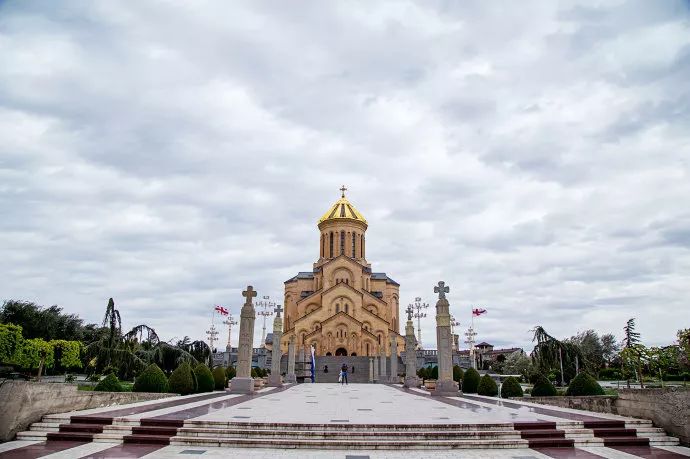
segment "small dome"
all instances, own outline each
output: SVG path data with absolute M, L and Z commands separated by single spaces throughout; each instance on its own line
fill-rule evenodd
M 329 209 L 319 220 L 318 225 L 326 221 L 335 220 L 355 220 L 367 225 L 367 221 L 363 216 L 349 201 L 344 195 L 344 189 L 341 189 L 342 193 L 342 197 L 333 205 Z

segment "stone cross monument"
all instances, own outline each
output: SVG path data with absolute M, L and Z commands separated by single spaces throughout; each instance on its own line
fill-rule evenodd
M 412 318 L 413 310 L 410 304 L 406 311 L 408 318 L 405 330 L 406 334 L 405 337 L 405 363 L 406 365 L 404 385 L 406 387 L 420 387 L 420 381 L 416 373 L 416 341 L 414 333 L 414 328 Z
M 273 326 L 272 351 L 272 364 L 271 373 L 269 376 L 267 385 L 271 387 L 282 387 L 282 381 L 280 371 L 280 365 L 282 354 L 281 350 L 282 330 L 282 319 L 280 315 L 283 309 L 280 304 L 273 310 L 276 314 Z
M 450 335 L 451 335 L 451 329 L 449 307 L 445 294 L 449 292 L 449 287 L 445 286 L 445 282 L 441 281 L 434 288 L 434 292 L 439 294 L 439 298 L 436 304 L 437 337 L 438 361 L 438 379 L 436 383 L 436 389 L 430 394 L 437 396 L 448 396 L 457 395 L 459 389 L 452 377 L 452 351 Z
M 397 338 L 394 333 L 390 333 L 390 376 L 389 381 L 393 384 L 399 384 L 398 371 L 398 363 L 397 342 Z
M 294 335 L 290 337 L 288 348 L 288 359 L 287 368 L 286 383 L 296 383 L 295 364 L 295 337 Z
M 242 293 L 246 300 L 241 310 L 240 317 L 240 331 L 238 347 L 238 357 L 236 373 L 236 377 L 231 380 L 231 393 L 249 394 L 254 392 L 254 381 L 251 375 L 251 370 L 253 343 L 253 339 L 255 316 L 255 310 L 251 300 L 258 295 L 251 285 Z
M 379 359 L 380 367 L 379 374 L 381 382 L 388 382 L 387 374 L 386 349 L 386 345 L 384 341 L 380 346 L 380 361 Z

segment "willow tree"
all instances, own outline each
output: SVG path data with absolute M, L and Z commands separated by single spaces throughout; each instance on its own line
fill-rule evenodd
M 534 333 L 533 340 L 536 344 L 531 354 L 533 360 L 541 371 L 546 372 L 556 367 L 560 367 L 561 385 L 565 385 L 564 367 L 574 366 L 576 373 L 579 371 L 579 362 L 583 360 L 582 354 L 578 346 L 570 342 L 561 341 L 547 333 L 542 326 L 537 326 L 531 331 Z

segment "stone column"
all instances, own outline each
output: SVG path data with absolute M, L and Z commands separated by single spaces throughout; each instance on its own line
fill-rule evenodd
M 369 383 L 373 383 L 374 381 L 374 364 L 373 357 L 369 357 Z
M 379 374 L 381 382 L 387 382 L 387 378 L 386 349 L 385 343 L 380 344 L 380 369 Z
M 255 310 L 251 299 L 257 295 L 252 286 L 248 286 L 242 293 L 246 300 L 241 310 L 240 319 L 240 332 L 238 347 L 238 359 L 236 373 L 236 377 L 231 380 L 231 385 L 230 392 L 234 393 L 249 394 L 254 392 L 254 381 L 251 375 L 251 370 L 253 343 L 253 339 L 255 316 Z
M 414 326 L 411 317 L 412 311 L 410 307 L 408 311 L 408 319 L 405 330 L 406 333 L 405 338 L 405 352 L 406 374 L 404 384 L 405 387 L 419 387 L 421 383 L 416 373 L 417 369 L 416 354 L 416 339 L 414 333 Z
M 379 367 L 378 356 L 374 356 L 373 359 L 373 380 L 375 383 L 379 381 Z
M 281 345 L 282 335 L 282 319 L 279 314 L 282 310 L 281 305 L 277 305 L 274 311 L 276 314 L 273 325 L 272 354 L 272 364 L 271 373 L 268 378 L 267 385 L 271 387 L 282 387 L 282 380 L 280 372 L 280 363 L 282 355 Z
M 395 384 L 399 383 L 398 372 L 398 366 L 397 343 L 397 338 L 396 334 L 392 333 L 390 335 L 390 377 L 389 379 L 390 383 Z
M 450 396 L 457 395 L 459 389 L 457 384 L 452 377 L 452 354 L 450 334 L 451 330 L 450 321 L 449 304 L 445 296 L 449 291 L 449 287 L 445 286 L 444 282 L 440 281 L 434 291 L 440 295 L 436 305 L 437 340 L 438 356 L 438 379 L 436 383 L 436 389 L 430 393 L 436 396 Z
M 295 366 L 295 337 L 294 335 L 290 337 L 288 348 L 288 359 L 287 368 L 286 383 L 296 383 Z

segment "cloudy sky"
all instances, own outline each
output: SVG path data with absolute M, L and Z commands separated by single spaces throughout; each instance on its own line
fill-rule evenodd
M 246 284 L 280 302 L 285 279 L 309 268 L 318 255 L 317 220 L 338 197 L 341 183 L 349 187 L 348 197 L 369 221 L 367 255 L 375 271 L 384 271 L 400 283 L 402 307 L 418 296 L 434 305 L 433 285 L 442 278 L 450 287 L 451 310 L 465 328 L 473 305 L 490 311 L 478 321 L 478 338 L 499 345 L 531 346 L 529 330 L 538 324 L 562 338 L 589 328 L 620 335 L 626 319 L 636 317 L 644 340 L 650 344 L 670 343 L 678 328 L 690 326 L 690 5 L 685 2 L 358 2 L 137 2 L 0 1 L 0 250 L 3 262 L 0 297 L 60 305 L 92 322 L 100 321 L 109 296 L 114 297 L 127 327 L 146 322 L 164 337 L 203 337 L 216 302 L 238 314 Z M 422 328 L 423 338 L 434 338 L 432 307 Z

